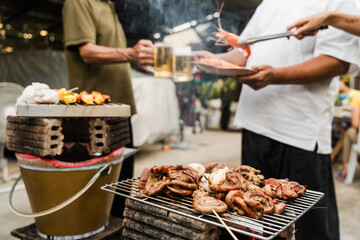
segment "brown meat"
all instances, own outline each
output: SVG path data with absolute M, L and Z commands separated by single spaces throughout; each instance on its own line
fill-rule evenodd
M 270 214 L 274 212 L 275 205 L 273 199 L 261 192 L 251 191 L 249 191 L 244 194 L 243 198 L 246 204 L 251 207 L 256 207 L 260 204 L 263 206 L 265 215 L 266 214 Z
M 243 208 L 239 208 L 239 206 L 234 204 L 233 201 L 234 198 L 237 197 L 243 198 L 244 192 L 241 190 L 235 190 L 228 192 L 225 198 L 225 201 L 229 208 L 235 211 L 240 215 L 245 215 L 245 212 L 241 209 Z
M 281 214 L 284 210 L 286 208 L 286 204 L 282 202 L 275 204 L 275 207 L 274 212 L 277 214 Z
M 198 173 L 194 168 L 187 166 L 178 165 L 170 170 L 168 173 L 171 180 L 179 180 L 185 182 L 190 182 L 195 183 L 197 182 L 199 178 L 199 174 Z
M 164 176 L 159 176 L 157 177 L 153 174 L 152 174 L 148 168 L 145 168 L 142 173 L 140 178 L 139 187 L 139 192 L 144 195 L 151 196 L 155 195 L 161 192 L 164 188 L 170 181 L 170 179 Z
M 242 198 L 238 197 L 234 197 L 233 200 L 233 204 L 234 204 L 241 210 L 245 213 L 245 215 L 251 218 L 257 219 L 261 219 L 263 215 L 264 211 L 263 206 L 259 203 L 252 207 L 248 206 Z M 241 212 L 238 214 L 242 215 Z
M 168 185 L 172 186 L 176 185 L 182 188 L 188 189 L 191 190 L 195 190 L 197 188 L 197 184 L 195 183 L 190 183 L 177 180 L 172 180 L 166 185 L 170 186 Z
M 209 196 L 209 195 L 210 194 L 202 189 L 198 189 L 200 190 L 195 190 L 193 194 L 193 201 L 195 201 L 200 198 L 202 197 Z
M 215 163 L 209 163 L 209 164 L 205 166 L 205 172 L 207 173 L 211 173 L 219 169 L 221 169 L 225 168 L 225 165 L 217 163 L 218 162 L 213 162 Z
M 215 197 L 220 200 L 224 200 L 227 194 L 228 193 L 222 192 L 218 193 L 216 193 Z
M 193 203 L 193 208 L 197 211 L 205 214 L 206 213 L 212 213 L 212 210 L 214 210 L 218 213 L 223 213 L 227 211 L 228 209 L 228 207 L 225 202 L 222 201 L 213 197 L 208 196 L 204 196 L 196 199 Z

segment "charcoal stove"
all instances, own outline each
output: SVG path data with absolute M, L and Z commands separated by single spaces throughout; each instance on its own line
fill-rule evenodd
M 129 121 L 131 106 L 112 103 L 92 106 L 76 104 L 72 105 L 58 104 L 30 104 L 17 106 L 17 116 L 7 116 L 6 145 L 9 150 L 15 151 L 21 173 L 12 188 L 9 197 L 9 205 L 12 212 L 23 217 L 34 217 L 38 235 L 46 239 L 61 239 L 65 240 L 87 238 L 105 231 L 108 222 L 113 199 L 113 195 L 100 190 L 101 186 L 116 181 L 119 177 L 123 161 L 124 146 L 130 142 Z M 18 211 L 12 203 L 12 198 L 15 187 L 21 178 L 23 178 L 32 211 L 31 213 Z
M 220 215 L 221 218 L 232 231 L 248 237 L 253 237 L 257 239 L 268 240 L 273 239 L 293 226 L 295 222 L 315 205 L 324 195 L 323 193 L 315 191 L 307 190 L 305 194 L 302 195 L 293 201 L 283 201 L 288 205 L 282 214 L 265 214 L 262 219 L 257 220 L 244 216 L 240 216 L 233 212 L 228 212 Z M 140 194 L 138 190 L 139 178 L 134 178 L 119 182 L 105 185 L 101 189 L 127 198 L 158 209 L 162 209 L 182 216 L 219 227 L 224 228 L 224 227 L 213 214 L 202 214 L 194 210 L 192 206 L 192 198 L 188 197 L 169 197 L 159 196 L 151 197 Z
M 70 105 L 60 104 L 56 105 L 52 104 L 39 104 L 17 105 L 17 116 L 8 116 L 7 120 L 6 135 L 6 145 L 8 149 L 13 151 L 30 154 L 42 157 L 49 156 L 59 156 L 65 153 L 63 151 L 72 146 L 63 144 L 69 142 L 83 143 L 92 157 L 101 154 L 107 154 L 129 143 L 130 137 L 128 118 L 130 115 L 130 107 L 127 105 L 111 103 L 100 105 L 90 105 L 90 106 L 79 104 Z

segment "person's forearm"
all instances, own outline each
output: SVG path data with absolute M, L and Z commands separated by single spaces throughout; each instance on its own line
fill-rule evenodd
M 360 118 L 359 120 L 360 115 L 359 108 L 355 107 L 352 110 L 352 116 L 351 123 L 352 127 L 357 128 L 359 128 L 359 124 Z
M 327 20 L 328 25 L 330 25 L 334 27 L 342 30 L 355 35 L 360 36 L 360 16 L 357 16 L 349 15 L 337 12 L 330 12 L 328 17 Z
M 114 48 L 97 45 L 90 43 L 88 43 L 84 45 L 79 47 L 79 49 L 80 55 L 85 63 L 92 64 L 106 64 L 117 63 L 132 62 L 132 56 L 133 52 L 132 48 Z
M 336 76 L 344 74 L 348 71 L 350 64 L 346 62 L 337 59 L 326 55 L 321 55 L 310 60 L 300 64 L 288 67 L 281 68 L 275 69 L 275 75 L 274 80 L 271 84 L 308 84 L 318 82 L 332 78 Z
M 217 57 L 221 59 L 236 65 L 241 66 L 245 66 L 246 62 L 246 59 L 240 51 L 236 49 L 234 49 L 230 51 L 225 53 L 216 54 Z

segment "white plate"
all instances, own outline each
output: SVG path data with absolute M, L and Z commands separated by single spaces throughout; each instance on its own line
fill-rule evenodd
M 256 71 L 251 69 L 245 68 L 240 68 L 242 67 L 236 68 L 229 68 L 215 67 L 215 66 L 203 63 L 197 62 L 196 65 L 199 69 L 207 73 L 218 75 L 227 76 L 243 76 L 250 75 L 256 73 Z

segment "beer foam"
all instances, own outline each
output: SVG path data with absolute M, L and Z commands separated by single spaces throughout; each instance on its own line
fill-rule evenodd
M 173 55 L 183 55 L 188 56 L 186 55 L 191 55 L 191 47 L 189 46 L 187 47 L 179 47 L 173 48 Z
M 156 47 L 172 47 L 172 45 L 167 43 L 161 42 L 157 42 L 153 45 Z

